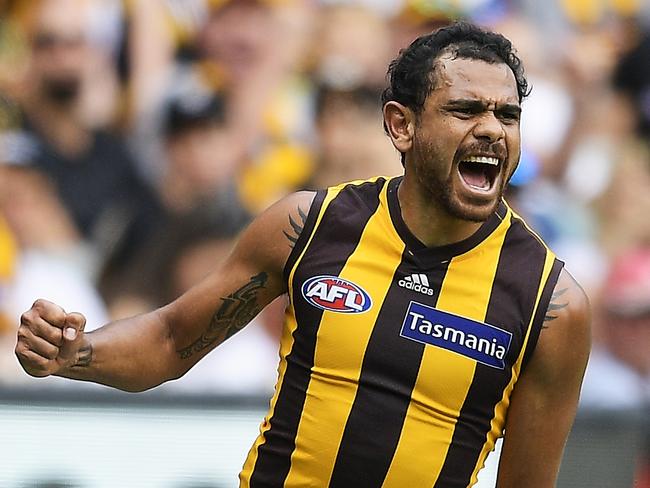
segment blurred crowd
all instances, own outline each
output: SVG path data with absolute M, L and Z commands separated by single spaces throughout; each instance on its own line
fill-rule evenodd
M 402 172 L 399 158 L 382 129 L 380 98 L 388 62 L 415 37 L 457 19 L 468 19 L 501 32 L 515 42 L 534 90 L 523 106 L 521 162 L 508 193 L 508 200 L 555 250 L 586 289 L 594 307 L 594 350 L 583 394 L 583 404 L 599 408 L 640 407 L 650 400 L 650 4 L 645 0 L 365 0 L 0 0 L 0 385 L 34 385 L 34 381 L 20 372 L 13 354 L 18 317 L 40 296 L 87 315 L 89 331 L 112 319 L 149 310 L 170 301 L 215 268 L 229 252 L 240 230 L 267 205 L 294 190 L 319 188 L 343 181 Z M 285 302 L 274 303 L 250 326 L 170 388 L 200 391 L 269 392 L 274 382 L 278 331 Z
M 223 261 L 242 228 L 265 207 L 293 190 L 321 188 L 344 181 L 402 172 L 399 158 L 382 129 L 380 99 L 388 63 L 414 38 L 457 19 L 469 19 L 509 36 L 522 56 L 533 91 L 522 107 L 522 160 L 508 191 L 508 200 L 552 247 L 585 288 L 593 304 L 594 345 L 581 400 L 584 408 L 608 409 L 649 408 L 650 396 L 650 3 L 646 0 L 339 0 L 0 0 L 0 387 L 80 387 L 57 378 L 36 381 L 21 372 L 13 353 L 18 317 L 40 296 L 87 315 L 89 331 L 109 320 L 140 313 L 169 302 Z M 269 393 L 275 381 L 278 335 L 285 303 L 280 298 L 250 325 L 180 380 L 162 388 L 188 392 Z

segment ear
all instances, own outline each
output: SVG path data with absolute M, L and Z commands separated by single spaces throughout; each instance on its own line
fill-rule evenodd
M 395 148 L 401 153 L 406 153 L 411 149 L 414 132 L 414 128 L 415 118 L 413 112 L 407 107 L 395 101 L 388 101 L 383 108 L 383 113 L 385 128 Z

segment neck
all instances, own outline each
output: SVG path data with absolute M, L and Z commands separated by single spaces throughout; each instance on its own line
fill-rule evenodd
M 91 132 L 80 123 L 74 109 L 56 105 L 41 97 L 37 97 L 25 103 L 25 108 L 34 127 L 62 154 L 68 157 L 76 157 L 88 149 L 92 141 Z
M 438 247 L 459 242 L 471 236 L 481 227 L 482 223 L 469 221 L 452 216 L 435 201 L 423 193 L 413 176 L 409 177 L 407 172 L 398 189 L 398 198 L 400 203 L 402 218 L 411 233 L 419 240 L 428 247 Z

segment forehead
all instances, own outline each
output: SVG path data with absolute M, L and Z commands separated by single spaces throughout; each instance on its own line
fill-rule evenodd
M 506 103 L 513 104 L 519 104 L 519 100 L 515 76 L 511 69 L 504 63 L 489 63 L 481 60 L 456 58 L 445 56 L 438 61 L 435 66 L 435 88 L 429 97 L 441 102 L 445 99 L 476 99 L 499 104 Z
M 84 32 L 88 23 L 90 11 L 89 6 L 87 1 L 73 0 L 48 0 L 39 4 L 40 8 L 37 15 L 36 24 L 36 28 L 40 31 L 47 31 L 55 34 L 68 35 Z

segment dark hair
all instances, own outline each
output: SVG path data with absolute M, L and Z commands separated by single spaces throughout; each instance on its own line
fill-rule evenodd
M 168 137 L 176 135 L 188 130 L 210 125 L 225 126 L 227 115 L 227 102 L 224 94 L 208 92 L 201 92 L 199 89 L 194 91 L 186 93 L 178 93 L 171 97 L 163 115 L 163 132 Z
M 315 110 L 317 118 L 320 117 L 327 108 L 330 103 L 343 102 L 359 109 L 366 110 L 376 116 L 378 109 L 381 109 L 380 103 L 381 95 L 381 88 L 369 85 L 362 85 L 349 88 L 338 88 L 322 84 L 316 87 L 315 100 Z
M 390 63 L 387 75 L 389 85 L 382 94 L 382 105 L 389 101 L 396 101 L 409 108 L 418 116 L 421 114 L 427 97 L 436 87 L 435 64 L 442 54 L 451 54 L 454 58 L 475 59 L 491 63 L 504 63 L 514 72 L 520 102 L 531 92 L 524 74 L 523 66 L 510 41 L 500 34 L 488 31 L 468 22 L 457 22 L 416 39 L 406 48 L 400 51 L 399 56 Z

